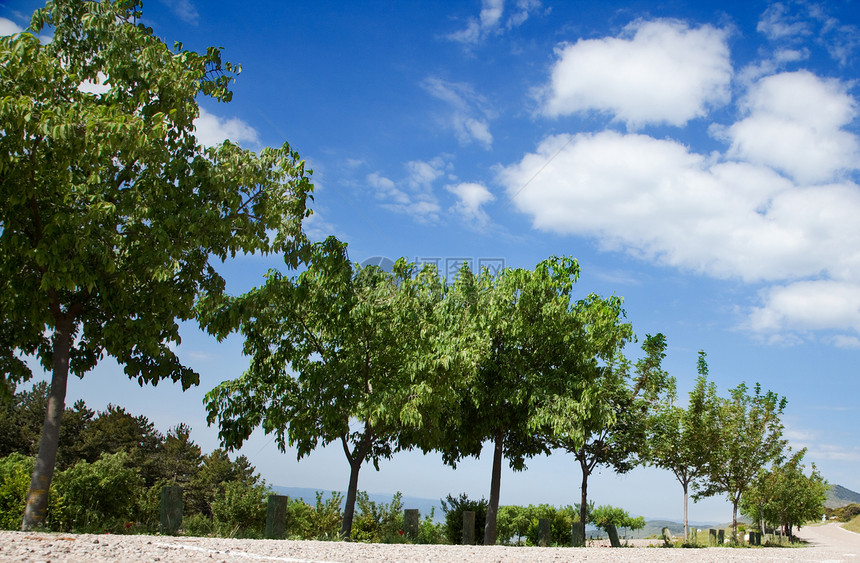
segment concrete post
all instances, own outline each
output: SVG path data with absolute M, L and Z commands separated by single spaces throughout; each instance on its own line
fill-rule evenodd
M 585 538 L 583 526 L 577 521 L 574 521 L 572 525 L 572 547 L 585 547 Z
M 610 523 L 606 528 L 606 530 L 610 540 L 611 547 L 621 547 L 619 538 L 616 527 Z
M 718 545 L 723 545 L 725 542 L 725 530 L 723 529 L 719 529 L 718 532 Z
M 539 535 L 539 545 L 542 547 L 546 547 L 550 542 L 550 523 L 549 519 L 543 518 L 538 519 Z
M 475 542 L 475 511 L 463 511 L 463 532 L 462 545 L 473 545 Z
M 182 488 L 179 486 L 172 486 L 166 485 L 161 488 L 160 517 L 160 532 L 163 534 L 172 535 L 176 533 L 182 525 L 183 503 Z
M 709 545 L 714 546 L 712 545 L 717 545 L 717 530 L 715 529 L 709 529 Z
M 267 499 L 267 508 L 265 534 L 264 538 L 271 539 L 284 539 L 286 528 L 286 514 L 288 503 L 288 496 L 270 494 Z
M 413 540 L 418 537 L 419 525 L 419 509 L 406 509 L 404 512 L 405 532 L 406 536 Z

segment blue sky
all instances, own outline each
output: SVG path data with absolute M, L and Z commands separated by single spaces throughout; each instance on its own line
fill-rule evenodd
M 707 350 L 711 377 L 722 394 L 744 380 L 787 396 L 786 434 L 795 448 L 803 447 L 829 481 L 860 491 L 860 444 L 857 439 L 860 344 L 860 146 L 857 55 L 860 48 L 860 12 L 852 2 L 558 2 L 544 1 L 244 3 L 148 0 L 143 20 L 170 44 L 180 39 L 187 48 L 224 47 L 224 59 L 243 64 L 231 104 L 202 100 L 197 136 L 208 145 L 229 138 L 253 150 L 289 142 L 314 169 L 314 215 L 305 228 L 316 239 L 332 233 L 348 243 L 352 260 L 403 256 L 444 266 L 460 259 L 528 268 L 550 255 L 573 254 L 583 266 L 578 291 L 620 295 L 637 334 L 664 332 L 670 345 L 665 363 L 684 396 L 694 384 L 697 350 Z M 150 417 L 163 431 L 181 421 L 192 425 L 194 439 L 207 451 L 217 446 L 216 429 L 206 427 L 202 395 L 220 381 L 239 376 L 246 365 L 238 338 L 220 345 L 186 325 L 178 352 L 201 373 L 201 387 L 185 393 L 169 383 L 142 390 L 109 361 L 69 387 L 68 404 L 81 397 L 94 409 L 114 403 Z M 360 489 L 434 498 L 457 492 L 489 495 L 490 453 L 450 471 L 437 456 L 406 453 L 361 474 Z M 591 478 L 590 498 L 648 516 L 681 518 L 681 489 L 668 472 L 640 468 L 622 477 L 605 470 Z M 271 484 L 344 489 L 349 466 L 338 447 L 321 450 L 297 463 L 294 452 L 280 453 L 268 437 L 256 435 L 243 450 Z M 501 503 L 570 504 L 578 500 L 579 469 L 572 457 L 558 454 L 532 460 L 526 473 L 503 473 Z M 258 284 L 277 258 L 243 257 L 222 266 L 230 289 L 238 293 Z M 0 32 L 20 31 L 38 2 L 0 3 Z M 728 521 L 731 508 L 719 498 L 691 505 L 690 519 Z

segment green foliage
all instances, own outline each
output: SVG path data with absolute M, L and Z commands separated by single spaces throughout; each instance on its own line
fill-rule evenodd
M 760 469 L 779 459 L 787 442 L 782 438 L 783 426 L 780 419 L 786 405 L 786 399 L 771 391 L 763 393 L 759 384 L 755 384 L 752 395 L 745 383 L 730 390 L 730 398 L 720 398 L 705 417 L 706 423 L 703 427 L 701 437 L 709 446 L 707 479 L 700 484 L 695 496 L 699 498 L 721 493 L 726 495 L 733 506 L 732 541 L 737 543 L 737 511 L 741 498 L 752 485 Z
M 860 504 L 854 503 L 840 507 L 831 509 L 832 508 L 825 508 L 825 514 L 828 519 L 836 519 L 842 522 L 848 522 L 860 514 Z
M 434 545 L 446 543 L 447 539 L 444 524 L 435 522 L 435 508 L 431 508 L 430 515 L 425 515 L 419 524 L 418 534 L 413 543 L 424 544 L 429 544 Z
M 20 520 L 26 504 L 26 495 L 34 462 L 33 458 L 28 457 L 18 453 L 12 453 L 0 460 L 0 528 L 7 530 L 20 528 Z
M 407 436 L 419 436 L 426 416 L 438 406 L 445 394 L 428 362 L 427 348 L 433 327 L 428 316 L 442 292 L 442 284 L 434 270 L 428 268 L 416 273 L 413 265 L 399 260 L 392 275 L 375 267 L 364 268 L 348 263 L 344 245 L 331 238 L 314 246 L 308 269 L 293 279 L 271 271 L 264 286 L 230 302 L 227 306 L 213 313 L 209 327 L 221 336 L 238 324 L 245 339 L 245 353 L 252 357 L 248 371 L 238 379 L 222 383 L 206 395 L 209 423 L 217 422 L 224 447 L 238 448 L 257 426 L 274 435 L 280 450 L 293 445 L 301 458 L 321 444 L 341 442 L 351 469 L 341 535 L 350 537 L 360 468 L 367 460 L 377 466 L 399 447 L 409 447 Z
M 458 498 L 448 494 L 445 501 L 440 499 L 441 506 L 445 514 L 445 534 L 450 544 L 457 545 L 462 544 L 463 536 L 463 513 L 467 511 L 475 511 L 475 545 L 482 544 L 482 538 L 480 532 L 486 524 L 486 515 L 488 503 L 484 498 L 480 500 L 472 500 L 463 492 Z
M 142 23 L 141 2 L 55 0 L 33 14 L 29 32 L 0 37 L 0 122 L 4 123 L 0 146 L 0 357 L 4 394 L 11 384 L 33 376 L 23 357 L 35 356 L 52 375 L 51 391 L 33 483 L 33 496 L 24 516 L 25 529 L 44 523 L 48 486 L 53 476 L 68 373 L 83 376 L 107 354 L 123 365 L 126 375 L 142 384 L 171 379 L 186 388 L 199 382 L 199 374 L 179 361 L 171 346 L 179 342 L 179 322 L 196 319 L 200 310 L 221 301 L 226 284 L 214 266 L 237 253 L 282 252 L 287 265 L 294 268 L 306 256 L 301 224 L 312 188 L 303 163 L 289 145 L 255 154 L 228 142 L 204 149 L 195 138 L 193 121 L 199 114 L 198 95 L 229 102 L 229 84 L 241 68 L 221 60 L 220 49 L 211 48 L 202 53 L 169 47 Z M 89 82 L 101 82 L 108 91 L 94 94 L 81 87 Z M 54 31 L 51 42 L 41 43 L 37 34 L 46 27 Z
M 642 516 L 634 518 L 630 516 L 627 512 L 620 508 L 607 505 L 602 505 L 592 510 L 591 519 L 595 526 L 606 531 L 609 526 L 613 526 L 617 529 L 622 528 L 628 528 L 632 530 L 636 530 L 644 528 L 645 524 L 645 520 Z
M 63 515 L 63 525 L 65 529 L 84 532 L 105 530 L 116 531 L 124 529 L 126 523 L 133 521 L 142 481 L 138 470 L 130 465 L 130 457 L 125 451 L 112 454 L 104 454 L 94 463 L 81 461 L 58 475 L 56 485 L 58 494 L 62 496 L 65 509 Z
M 824 507 L 829 487 L 813 463 L 808 474 L 802 462 L 806 449 L 804 448 L 787 459 L 774 463 L 770 471 L 761 471 L 741 499 L 740 508 L 742 513 L 748 516 L 759 526 L 762 521 L 774 527 L 782 526 L 786 535 L 791 537 L 793 526 L 799 527 L 811 521 L 820 521 L 825 512 Z
M 353 522 L 352 540 L 370 543 L 393 543 L 405 541 L 404 532 L 404 517 L 401 492 L 396 492 L 390 504 L 374 502 L 370 500 L 366 492 L 359 491 L 357 498 L 357 504 L 360 512 Z
M 540 505 L 516 506 L 500 506 L 497 524 L 499 537 L 502 543 L 508 545 L 539 545 L 539 519 L 547 519 L 550 523 L 550 544 L 558 546 L 570 546 L 572 539 L 572 527 L 574 522 L 578 522 L 578 509 L 572 505 L 560 508 L 545 504 Z
M 238 481 L 230 481 L 225 484 L 222 492 L 212 501 L 211 508 L 213 516 L 214 529 L 219 536 L 226 537 L 262 537 L 265 528 L 266 514 L 266 498 L 269 492 L 264 483 L 248 487 L 245 483 Z

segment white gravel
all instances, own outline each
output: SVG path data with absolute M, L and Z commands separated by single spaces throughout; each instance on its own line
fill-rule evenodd
M 800 535 L 811 544 L 805 548 L 749 548 L 669 549 L 641 547 L 614 549 L 606 547 L 566 548 L 450 546 L 273 540 L 239 540 L 235 539 L 121 535 L 55 534 L 19 532 L 0 532 L 0 561 L 92 562 L 101 561 L 155 562 L 190 561 L 237 562 L 268 561 L 302 563 L 349 562 L 442 562 L 465 561 L 477 563 L 551 562 L 586 561 L 593 563 L 623 561 L 712 562 L 732 562 L 785 561 L 860 563 L 860 535 L 836 528 L 835 524 L 803 528 Z

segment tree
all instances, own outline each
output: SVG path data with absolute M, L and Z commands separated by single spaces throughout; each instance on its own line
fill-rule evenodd
M 585 368 L 584 384 L 568 390 L 554 402 L 548 410 L 548 424 L 544 431 L 553 447 L 563 449 L 573 454 L 580 466 L 581 476 L 580 523 L 584 539 L 588 502 L 587 492 L 589 476 L 600 466 L 607 466 L 620 473 L 625 473 L 640 463 L 646 438 L 645 434 L 649 413 L 654 406 L 661 390 L 665 389 L 668 376 L 660 367 L 667 346 L 663 334 L 647 335 L 642 346 L 645 356 L 635 363 L 635 376 L 631 376 L 629 363 L 619 350 L 630 336 L 629 325 L 620 324 L 620 302 L 615 307 L 619 312 L 611 313 L 612 309 L 605 305 L 600 324 L 595 321 L 591 339 L 600 345 L 591 344 L 592 360 Z M 608 360 L 606 364 L 597 363 L 599 359 Z
M 803 448 L 786 459 L 774 463 L 770 471 L 761 470 L 752 484 L 741 499 L 740 508 L 742 513 L 759 523 L 763 532 L 766 523 L 774 527 L 781 526 L 785 535 L 791 537 L 794 526 L 799 527 L 807 522 L 820 520 L 825 511 L 824 507 L 829 486 L 813 463 L 808 475 L 802 462 L 807 449 Z
M 274 435 L 280 449 L 295 445 L 300 459 L 320 445 L 339 441 L 351 468 L 341 533 L 348 540 L 351 531 L 360 467 L 369 460 L 377 467 L 380 460 L 389 458 L 398 448 L 413 445 L 404 439 L 404 429 L 420 428 L 427 418 L 424 413 L 446 396 L 446 381 L 437 381 L 438 354 L 432 350 L 434 325 L 430 316 L 442 295 L 442 284 L 434 269 L 428 267 L 416 274 L 414 266 L 400 259 L 390 274 L 374 266 L 364 268 L 348 263 L 344 245 L 332 239 L 316 245 L 308 269 L 295 279 L 271 271 L 265 285 L 213 313 L 212 329 L 223 335 L 232 330 L 237 319 L 245 339 L 245 353 L 251 357 L 250 367 L 240 378 L 222 383 L 206 395 L 209 423 L 218 422 L 222 444 L 229 449 L 240 446 L 257 426 Z
M 693 389 L 690 394 L 690 401 L 686 410 L 676 404 L 675 384 L 673 379 L 668 382 L 666 398 L 658 404 L 648 423 L 647 453 L 648 461 L 658 467 L 671 471 L 682 486 L 684 502 L 684 541 L 688 542 L 688 499 L 690 487 L 703 478 L 706 474 L 710 444 L 705 435 L 705 429 L 714 425 L 710 421 L 716 413 L 717 398 L 715 384 L 707 382 L 707 366 L 704 352 L 700 350 L 698 364 L 699 376 Z
M 204 149 L 195 138 L 193 121 L 198 115 L 197 95 L 227 102 L 232 97 L 228 85 L 241 68 L 222 61 L 219 48 L 196 54 L 177 44 L 171 50 L 143 24 L 138 0 L 77 1 L 55 0 L 33 14 L 29 31 L 0 39 L 0 113 L 4 133 L 0 138 L 0 285 L 0 363 L 13 382 L 31 377 L 22 355 L 36 355 L 53 377 L 23 530 L 42 525 L 54 468 L 69 371 L 81 377 L 105 355 L 113 356 L 140 385 L 170 379 L 188 387 L 199 382 L 198 374 L 182 364 L 170 346 L 179 342 L 179 321 L 195 319 L 195 300 L 204 293 L 218 299 L 226 285 L 212 264 L 239 253 L 282 252 L 288 265 L 295 266 L 303 257 L 301 227 L 311 186 L 302 163 L 288 145 L 254 154 L 228 142 Z M 54 29 L 54 39 L 42 45 L 35 35 L 48 26 Z
M 579 275 L 579 264 L 570 257 L 551 257 L 538 264 L 534 270 L 506 268 L 495 277 L 484 271 L 475 277 L 467 267 L 462 268 L 445 302 L 461 313 L 445 317 L 452 327 L 448 332 L 461 350 L 467 351 L 473 361 L 461 363 L 462 374 L 456 378 L 459 399 L 446 415 L 441 440 L 431 448 L 441 450 L 445 462 L 453 466 L 464 457 L 480 455 L 485 440 L 493 445 L 493 462 L 484 536 L 484 545 L 496 544 L 502 460 L 506 459 L 513 470 L 524 470 L 526 458 L 549 451 L 547 441 L 537 428 L 544 423 L 541 408 L 547 397 L 559 395 L 559 389 L 580 385 L 584 381 L 582 365 L 593 361 L 600 355 L 590 343 L 589 332 L 596 317 L 608 311 L 609 325 L 617 326 L 620 313 L 616 300 L 605 300 L 593 295 L 578 301 L 572 301 L 573 286 Z
M 782 437 L 783 428 L 780 418 L 786 405 L 786 399 L 771 391 L 763 393 L 758 382 L 754 387 L 751 396 L 745 382 L 730 390 L 730 398 L 720 398 L 715 415 L 710 420 L 710 426 L 704 429 L 703 438 L 709 446 L 710 452 L 707 468 L 707 479 L 703 481 L 695 496 L 699 498 L 719 494 L 726 494 L 733 507 L 732 524 L 732 540 L 737 542 L 737 510 L 741 498 L 752 484 L 760 469 L 777 460 L 784 450 L 786 442 Z

